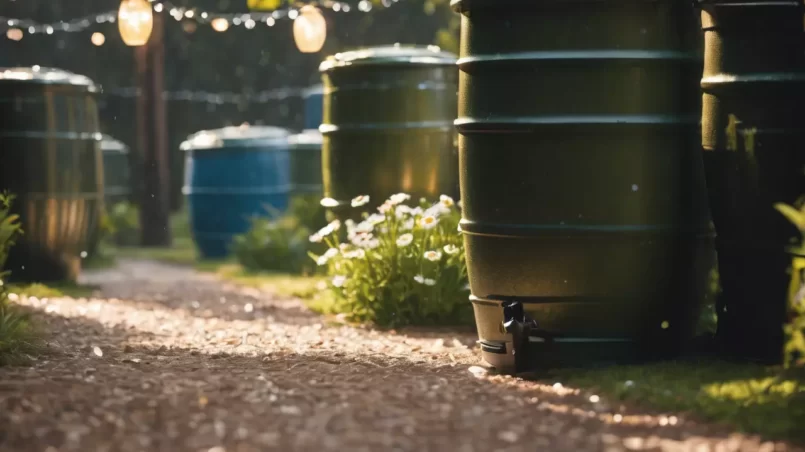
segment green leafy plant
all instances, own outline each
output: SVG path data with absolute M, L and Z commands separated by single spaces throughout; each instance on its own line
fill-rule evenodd
M 266 206 L 267 216 L 252 217 L 249 231 L 234 238 L 232 251 L 241 266 L 250 271 L 262 271 L 283 272 L 299 274 L 313 274 L 319 270 L 308 258 L 308 253 L 320 251 L 321 245 L 311 243 L 307 240 L 311 230 L 319 228 L 326 223 L 324 212 L 319 203 L 317 195 L 294 197 L 286 214 Z
M 250 229 L 245 233 L 234 237 L 232 250 L 237 260 L 247 271 L 277 271 L 293 273 L 312 273 L 315 269 L 307 257 L 308 248 L 307 237 L 310 232 L 294 215 L 287 215 L 275 220 L 265 217 L 255 217 L 251 219 Z
M 785 364 L 787 368 L 805 368 L 805 257 L 796 257 L 792 260 L 791 275 L 791 281 L 789 287 L 789 293 L 791 320 L 785 327 L 786 338 L 785 351 Z M 786 217 L 801 232 L 801 241 L 797 244 L 792 244 L 792 250 L 801 256 L 805 254 L 805 197 L 801 197 L 793 206 L 777 202 L 774 207 Z
M 327 244 L 328 249 L 320 255 L 310 254 L 318 265 L 325 268 L 331 279 L 327 285 L 333 296 L 333 310 L 347 315 L 357 321 L 370 321 L 382 326 L 394 327 L 408 325 L 471 324 L 472 312 L 468 299 L 469 291 L 462 239 L 459 230 L 460 212 L 450 197 L 442 195 L 438 203 L 430 205 L 422 199 L 416 208 L 405 204 L 411 197 L 402 193 L 393 196 L 378 208 L 378 213 L 363 213 L 363 221 L 357 224 L 347 219 L 342 230 L 340 222 L 334 221 L 310 237 L 311 242 Z M 352 200 L 352 206 L 357 208 L 368 203 L 368 196 L 360 196 Z
M 8 272 L 0 272 L 0 366 L 17 361 L 26 353 L 36 348 L 36 334 L 28 316 L 9 304 L 9 295 L 4 280 Z M 4 266 L 10 250 L 22 232 L 18 216 L 11 213 L 11 207 L 14 199 L 13 195 L 3 193 L 0 197 L 0 270 Z
M 137 206 L 127 202 L 121 202 L 114 205 L 106 215 L 102 225 L 106 232 L 105 235 L 111 239 L 114 244 L 121 246 L 136 246 L 139 242 L 139 212 Z

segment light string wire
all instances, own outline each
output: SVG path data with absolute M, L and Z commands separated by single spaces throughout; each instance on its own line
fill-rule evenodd
M 274 89 L 253 93 L 214 92 L 182 90 L 184 91 L 167 91 L 163 92 L 163 99 L 167 101 L 179 101 L 200 102 L 219 105 L 228 104 L 260 104 L 283 100 L 296 97 L 303 97 L 309 88 L 297 88 L 287 87 Z M 136 98 L 140 92 L 138 87 L 129 87 L 127 88 L 118 88 L 102 89 L 102 95 L 125 98 Z
M 271 11 L 252 11 L 244 13 L 222 13 L 210 12 L 196 8 L 180 7 L 167 0 L 149 0 L 156 13 L 168 12 L 178 23 L 184 20 L 194 20 L 200 24 L 208 24 L 217 19 L 224 19 L 233 26 L 242 26 L 247 29 L 253 29 L 260 25 L 272 27 L 277 20 L 286 19 L 294 20 L 298 16 L 299 6 L 292 6 Z M 28 34 L 44 34 L 51 35 L 58 32 L 80 32 L 98 24 L 113 23 L 117 21 L 118 9 L 103 12 L 65 21 L 60 21 L 52 23 L 41 23 L 28 19 L 12 18 L 0 16 L 0 30 L 5 31 L 16 29 Z M 304 3 L 335 12 L 348 13 L 352 11 L 367 13 L 375 9 L 374 5 L 368 0 L 361 0 L 354 9 L 352 5 L 342 2 L 327 0 Z M 400 0 L 383 0 L 382 4 L 385 9 L 395 4 Z

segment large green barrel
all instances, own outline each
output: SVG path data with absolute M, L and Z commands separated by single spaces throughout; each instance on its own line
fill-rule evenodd
M 410 47 L 397 45 L 344 52 L 328 57 L 320 66 L 324 88 L 323 119 L 320 129 L 323 135 L 322 163 L 325 204 L 337 215 L 355 215 L 349 212 L 351 199 L 359 195 L 370 195 L 370 207 L 379 205 L 394 193 L 404 192 L 418 198 L 438 199 L 440 194 L 458 195 L 457 162 L 453 121 L 456 115 L 457 72 L 454 55 L 441 51 L 436 47 Z
M 20 215 L 24 234 L 11 251 L 5 268 L 12 272 L 11 279 L 21 281 L 41 281 L 74 280 L 80 271 L 81 257 L 99 225 L 103 188 L 103 172 L 98 115 L 96 102 L 97 88 L 89 78 L 64 71 L 35 66 L 31 68 L 15 68 L 0 70 L 0 108 L 3 120 L 0 126 L 0 190 L 7 190 L 17 195 L 15 209 Z
M 484 360 L 506 371 L 557 366 L 624 362 L 673 356 L 694 331 L 712 257 L 712 241 L 699 145 L 698 34 L 692 3 L 675 0 L 548 1 L 454 0 L 451 5 L 462 14 L 458 120 L 463 230 L 473 305 Z
M 713 1 L 700 2 L 705 48 L 703 77 L 702 142 L 711 209 L 716 230 L 719 273 L 722 290 L 718 304 L 719 336 L 732 356 L 772 363 L 781 362 L 789 287 L 792 277 L 792 259 L 804 256 L 800 231 L 774 207 L 778 202 L 794 206 L 805 191 L 805 41 L 802 1 Z
M 101 147 L 103 155 L 104 179 L 105 186 L 104 191 L 105 205 L 109 207 L 121 202 L 130 201 L 132 194 L 131 179 L 129 157 L 129 148 L 122 142 L 108 135 L 104 135 L 101 143 Z

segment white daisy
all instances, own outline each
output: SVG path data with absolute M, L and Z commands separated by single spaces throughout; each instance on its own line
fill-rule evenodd
M 351 206 L 354 207 L 358 207 L 362 206 L 366 204 L 370 201 L 370 197 L 367 195 L 360 195 L 351 200 Z
M 428 260 L 434 262 L 435 262 L 441 259 L 442 255 L 442 253 L 438 251 L 433 250 L 429 250 L 424 253 L 424 257 Z
M 412 243 L 413 239 L 413 235 L 409 233 L 407 233 L 402 235 L 397 239 L 396 244 L 401 247 L 407 246 Z

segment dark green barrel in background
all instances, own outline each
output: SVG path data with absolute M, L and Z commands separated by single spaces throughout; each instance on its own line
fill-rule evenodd
M 803 256 L 801 232 L 774 207 L 776 203 L 794 204 L 805 192 L 805 34 L 803 30 L 803 5 L 802 1 L 732 1 L 704 1 L 700 3 L 705 46 L 703 78 L 702 141 L 711 209 L 716 230 L 719 273 L 722 290 L 718 304 L 719 334 L 730 355 L 771 363 L 781 362 L 783 354 L 783 326 L 786 316 L 792 259 Z
M 712 261 L 712 241 L 699 145 L 698 29 L 692 4 L 675 0 L 547 1 L 453 0 L 453 8 L 462 13 L 458 129 L 464 236 L 470 285 L 483 358 L 492 365 L 508 371 L 556 366 L 598 364 L 674 356 L 693 334 Z
M 323 135 L 322 163 L 325 204 L 337 215 L 355 215 L 355 210 L 348 214 L 351 199 L 359 195 L 370 195 L 370 208 L 379 205 L 393 194 L 403 192 L 433 200 L 444 194 L 456 196 L 458 192 L 457 162 L 453 121 L 456 115 L 457 72 L 454 55 L 441 51 L 436 47 L 412 47 L 395 45 L 339 53 L 329 57 L 320 65 L 324 87 L 323 122 L 319 129 Z
M 16 281 L 44 281 L 75 280 L 81 269 L 81 257 L 98 227 L 102 207 L 103 173 L 99 125 L 96 101 L 97 87 L 86 77 L 59 70 L 35 67 L 0 69 L 0 108 L 3 120 L 0 126 L 0 190 L 7 190 L 17 195 L 13 208 L 20 216 L 24 234 L 12 249 L 5 268 L 11 271 L 10 279 Z
M 106 207 L 110 208 L 119 202 L 131 201 L 132 191 L 129 158 L 129 148 L 123 143 L 108 135 L 104 135 L 101 143 L 101 147 L 103 155 L 104 179 L 104 195 Z
M 292 190 L 292 195 L 314 195 L 321 199 L 322 189 L 322 134 L 317 130 L 305 130 L 289 137 L 291 178 Z

